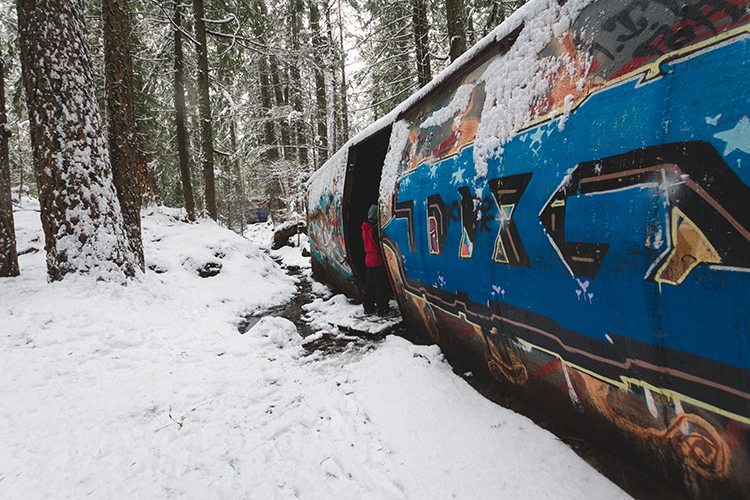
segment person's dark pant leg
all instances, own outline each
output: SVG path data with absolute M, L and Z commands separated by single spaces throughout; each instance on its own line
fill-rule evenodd
M 367 267 L 367 271 L 365 285 L 362 300 L 365 313 L 370 314 L 376 311 L 375 304 L 376 306 L 377 290 L 377 280 L 375 268 Z
M 377 289 L 376 294 L 377 309 L 379 313 L 384 313 L 388 311 L 389 307 L 390 293 L 391 291 L 390 284 L 385 266 L 377 266 L 379 267 L 372 268 L 376 277 L 376 285 Z

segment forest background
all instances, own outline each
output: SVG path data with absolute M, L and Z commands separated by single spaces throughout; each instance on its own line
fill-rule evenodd
M 71 216 L 59 206 L 76 207 L 76 202 L 58 195 L 79 189 L 68 165 L 59 173 L 34 156 L 34 136 L 39 151 L 57 148 L 52 142 L 42 145 L 44 133 L 34 133 L 35 119 L 29 120 L 29 106 L 55 106 L 65 88 L 49 84 L 50 69 L 45 67 L 44 54 L 56 54 L 47 64 L 71 73 L 74 87 L 93 96 L 109 151 L 110 165 L 102 164 L 104 178 L 112 174 L 133 256 L 120 249 L 103 256 L 132 276 L 132 266 L 143 268 L 139 207 L 155 202 L 171 207 L 184 207 L 189 220 L 205 215 L 240 233 L 257 208 L 267 208 L 275 221 L 304 210 L 304 182 L 350 137 L 400 103 L 523 4 L 523 0 L 199 0 L 186 3 L 153 0 L 49 1 L 0 1 L 0 139 L 3 174 L 0 186 L 17 200 L 24 194 L 40 198 L 47 242 L 49 279 L 56 280 L 68 273 L 85 271 L 87 264 L 65 264 L 73 252 L 59 242 Z M 87 50 L 65 55 L 81 45 L 75 40 L 56 40 L 54 35 L 41 36 L 45 22 L 63 24 L 59 37 L 71 37 L 68 27 L 78 23 Z M 57 137 L 58 144 L 91 132 L 85 128 L 92 119 L 79 112 L 79 132 Z M 12 220 L 0 225 L 0 242 L 7 249 L 12 239 Z M 3 275 L 13 275 L 10 250 L 3 251 Z M 71 234 L 77 240 L 89 239 L 91 235 Z M 29 88 L 39 96 L 28 100 Z M 64 189 L 59 186 L 61 176 L 68 183 Z M 51 131 L 63 125 L 51 122 Z

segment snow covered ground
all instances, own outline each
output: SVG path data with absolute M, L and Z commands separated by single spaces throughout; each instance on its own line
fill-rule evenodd
M 485 400 L 451 370 L 436 346 L 416 346 L 394 335 L 380 341 L 358 339 L 336 354 L 304 347 L 322 334 L 302 339 L 290 321 L 267 315 L 243 335 L 237 330 L 244 318 L 291 300 L 297 285 L 257 245 L 206 220 L 190 225 L 181 221 L 179 211 L 156 207 L 143 215 L 145 258 L 150 271 L 125 286 L 75 276 L 47 284 L 38 203 L 26 198 L 15 214 L 22 276 L 0 279 L 0 499 L 102 498 L 153 499 L 169 498 L 210 499 L 609 499 L 630 498 L 550 434 L 523 417 Z M 345 313 L 350 304 L 338 297 L 318 299 L 312 312 L 328 309 L 330 318 Z M 306 265 L 296 249 L 275 253 L 286 262 Z M 202 279 L 197 272 L 219 268 L 219 275 Z M 317 327 L 335 335 L 337 330 L 322 322 Z M 253 236 L 264 243 L 261 225 Z

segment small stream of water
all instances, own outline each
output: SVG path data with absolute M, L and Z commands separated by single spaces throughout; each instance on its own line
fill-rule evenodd
M 298 333 L 304 338 L 314 333 L 310 326 L 302 317 L 304 314 L 303 306 L 312 302 L 315 298 L 310 280 L 302 273 L 302 269 L 297 266 L 284 266 L 277 260 L 287 274 L 297 278 L 297 291 L 291 300 L 283 304 L 245 317 L 238 325 L 238 330 L 242 335 L 260 321 L 263 317 L 268 316 L 283 317 L 293 322 L 297 328 Z

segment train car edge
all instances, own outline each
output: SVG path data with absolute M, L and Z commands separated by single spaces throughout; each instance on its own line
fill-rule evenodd
M 745 0 L 680 0 L 676 2 L 604 0 L 558 2 L 531 0 L 517 29 L 499 29 L 492 49 L 478 51 L 439 83 L 398 109 L 366 135 L 347 144 L 323 168 L 307 199 L 312 259 L 318 275 L 351 296 L 359 296 L 356 222 L 370 203 L 381 203 L 381 244 L 400 310 L 407 324 L 439 344 L 447 354 L 464 358 L 475 371 L 490 374 L 504 391 L 526 401 L 666 481 L 691 498 L 750 498 L 750 344 L 746 337 L 750 323 L 750 96 L 745 84 L 750 75 L 750 8 Z

